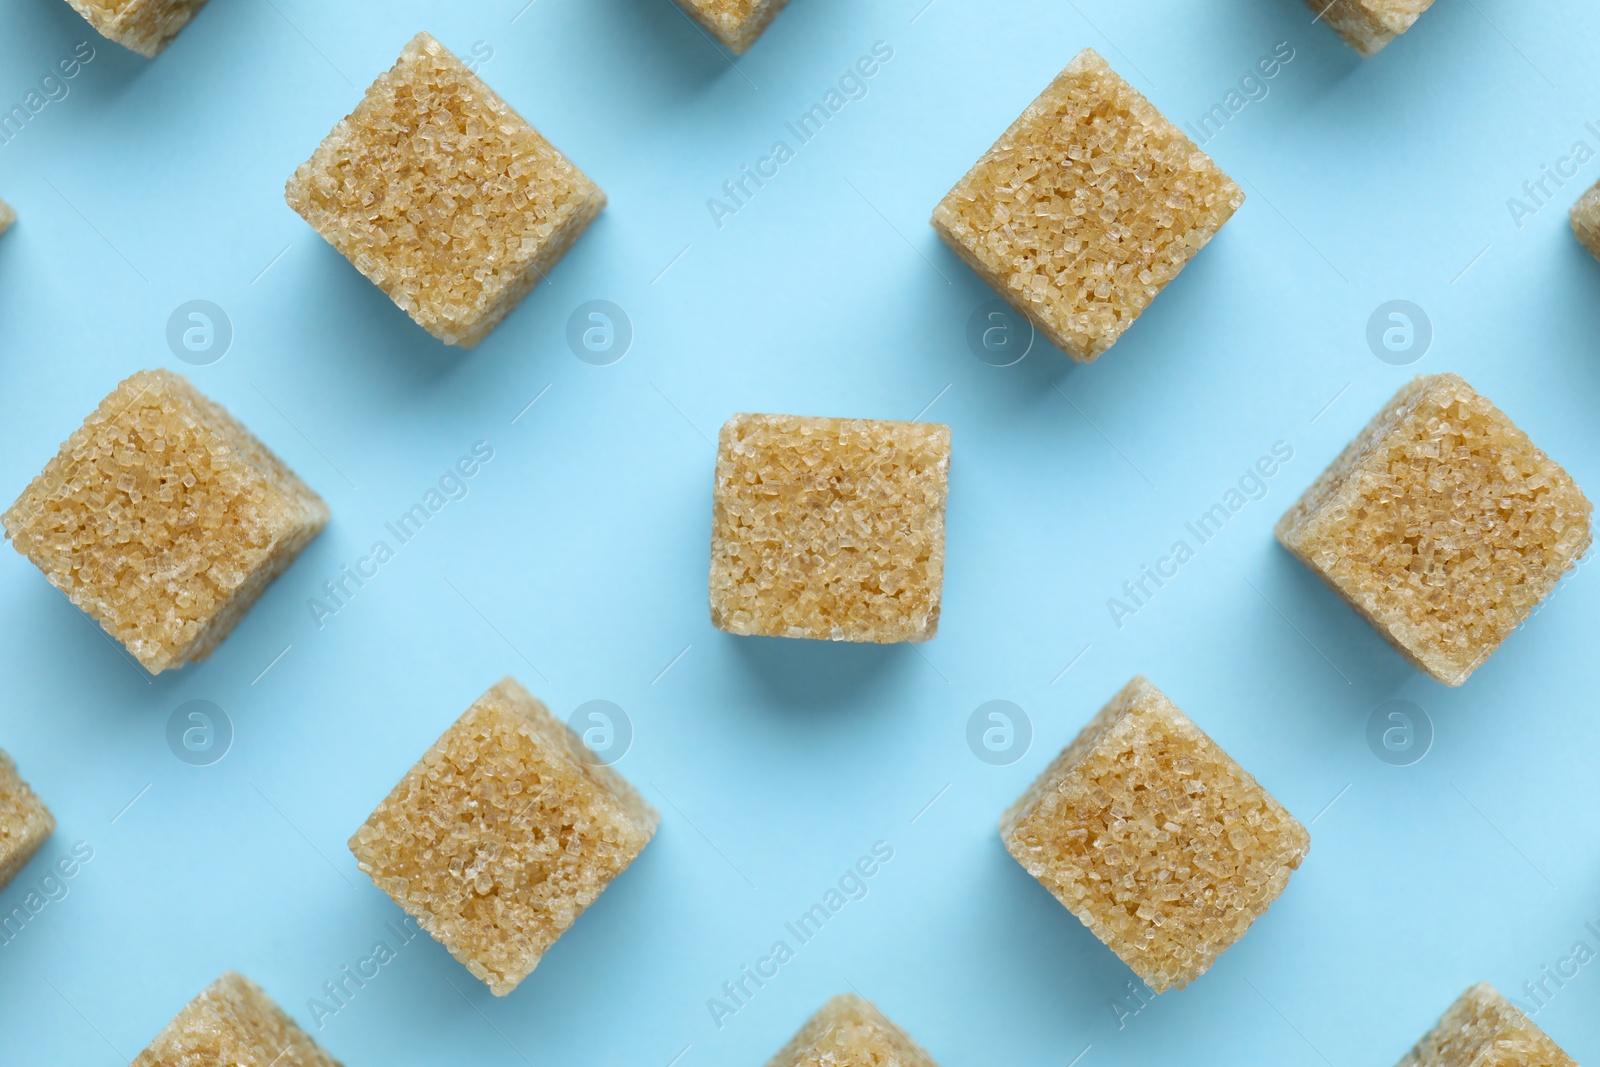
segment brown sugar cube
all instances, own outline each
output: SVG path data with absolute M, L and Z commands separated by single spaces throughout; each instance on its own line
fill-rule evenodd
M 223 408 L 204 397 L 184 377 L 155 369 L 130 376 L 108 395 L 2 517 L 6 536 L 63 592 L 154 674 L 206 658 L 266 588 L 322 529 L 329 516 L 327 505 Z
M 103 36 L 143 56 L 153 57 L 159 54 L 193 18 L 208 0 L 68 0 L 72 7 Z
M 933 1059 L 871 1003 L 855 995 L 843 994 L 832 998 L 808 1021 L 787 1045 L 768 1062 L 767 1067 L 938 1067 Z
M 4 751 L 0 751 L 0 889 L 9 884 L 38 851 L 54 830 L 55 820 L 47 807 L 20 776 L 14 761 Z
M 739 414 L 721 429 L 715 479 L 710 585 L 712 624 L 729 633 L 881 643 L 929 640 L 935 635 L 939 621 L 944 559 L 944 522 L 950 450 L 950 427 L 924 423 L 750 414 Z
M 130 1067 L 219 1067 L 235 1065 L 254 1067 L 341 1067 L 253 982 L 230 970 L 187 1005 L 133 1062 Z
M 1406 32 L 1435 0 L 1306 0 L 1307 7 L 1319 13 L 1320 20 L 1331 27 L 1365 59 L 1378 53 L 1397 36 Z
M 1310 836 L 1301 824 L 1151 683 L 1137 676 L 1090 722 L 1001 819 L 1002 839 L 1013 856 L 1157 993 L 1183 987 L 1204 973 L 1278 899 L 1309 850 Z
M 1058 348 L 1080 362 L 1090 362 L 1106 351 L 1245 201 L 1242 190 L 1091 48 L 1080 53 L 937 206 L 932 219 L 935 230 L 978 275 L 1021 312 Z
M 1521 1011 L 1505 999 L 1488 983 L 1471 987 L 1445 1014 L 1438 1023 L 1400 1062 L 1399 1067 L 1578 1067 L 1577 1063 L 1560 1048 Z
M 1570 219 L 1573 230 L 1581 242 L 1595 258 L 1600 258 L 1600 184 L 1597 184 L 1584 193 L 1570 210 Z M 0 224 L 0 232 L 5 227 Z
M 17 217 L 15 211 L 4 200 L 0 200 L 0 235 L 3 235 L 16 221 Z
M 375 81 L 353 113 L 341 121 L 287 183 L 287 203 L 421 326 L 446 343 L 471 348 L 505 317 L 558 261 L 606 204 L 604 193 L 439 42 L 423 32 L 406 45 L 396 65 Z
M 348 842 L 362 870 L 499 997 L 510 993 L 537 965 L 542 955 L 651 840 L 660 816 L 618 773 L 596 762 L 573 732 L 512 678 L 506 678 L 478 699 L 405 776 Z
M 736 54 L 743 54 L 764 31 L 789 0 L 679 0 L 681 6 Z
M 1502 413 L 1455 374 L 1419 377 L 1400 391 L 1276 524 L 1277 539 L 1339 594 L 1418 669 L 1451 686 L 1460 686 L 1537 606 L 1589 547 L 1592 506 L 1570 476 L 1540 450 Z

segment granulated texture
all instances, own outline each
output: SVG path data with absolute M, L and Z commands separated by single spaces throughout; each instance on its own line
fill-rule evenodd
M 153 57 L 160 53 L 205 5 L 206 0 L 69 0 L 70 5 L 105 37 L 147 57 Z
M 1418 378 L 1401 390 L 1280 520 L 1275 531 L 1279 540 L 1343 597 L 1420 670 L 1451 686 L 1462 684 L 1577 562 L 1589 545 L 1591 504 L 1568 474 L 1534 445 L 1509 419 L 1459 377 L 1449 374 Z
M 51 581 L 154 674 L 206 658 L 272 581 L 322 529 L 329 517 L 326 504 L 244 427 L 178 375 L 156 369 L 132 375 L 108 395 L 1 519 L 7 536 Z
M 1397 36 L 1406 32 L 1435 0 L 1306 0 L 1307 7 L 1320 14 L 1320 21 L 1327 23 L 1364 57 L 1371 57 L 1381 50 Z
M 540 957 L 650 841 L 660 817 L 622 777 L 594 760 L 580 740 L 513 679 L 506 678 L 476 701 L 407 774 L 348 842 L 361 868 L 496 995 L 506 995 L 537 966 Z
M 1596 258 L 1600 258 L 1600 184 L 1597 184 L 1584 193 L 1570 211 L 1570 219 L 1573 230 L 1581 242 Z
M 42 801 L 22 779 L 13 760 L 4 751 L 0 751 L 0 888 L 4 888 L 36 854 L 55 828 L 54 818 Z
M 1079 361 L 1091 361 L 1107 350 L 1244 202 L 1244 193 L 1214 163 L 1090 48 L 1081 52 L 940 203 L 933 216 L 933 227 L 980 276 L 1028 318 L 1056 346 Z
M 434 38 L 422 32 L 406 46 L 395 66 L 376 80 L 354 112 L 341 121 L 287 184 L 286 199 L 321 235 L 428 331 L 446 343 L 470 347 L 483 338 L 548 272 L 606 204 L 603 192 Z
M 788 1044 L 768 1062 L 767 1067 L 937 1067 L 936 1062 L 908 1036 L 867 1001 L 855 995 L 845 994 L 830 999 L 802 1028 Z
M 1002 837 L 1011 854 L 1158 993 L 1183 987 L 1204 973 L 1280 895 L 1309 850 L 1310 837 L 1302 825 L 1151 683 L 1135 677 L 1083 730 L 1000 821 Z
M 764 31 L 789 0 L 680 0 L 681 5 L 703 25 L 713 33 L 736 54 L 745 52 Z
M 730 633 L 883 643 L 928 640 L 935 635 L 939 619 L 944 559 L 944 522 L 951 434 L 947 425 L 740 413 L 722 427 L 715 478 L 710 597 L 712 624 Z
M 15 211 L 4 200 L 0 200 L 0 235 L 4 234 L 16 220 L 17 217 Z
M 254 983 L 230 970 L 188 1004 L 133 1062 L 130 1067 L 341 1067 L 340 1063 L 325 1052 Z
M 1446 1012 L 1436 1027 L 1403 1058 L 1398 1067 L 1578 1067 L 1577 1063 L 1560 1048 L 1521 1011 L 1502 997 L 1491 985 L 1484 983 L 1471 988 Z

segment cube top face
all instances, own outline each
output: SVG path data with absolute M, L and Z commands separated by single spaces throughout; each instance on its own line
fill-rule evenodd
M 710 597 L 713 624 L 729 633 L 881 643 L 928 640 L 936 634 L 941 604 L 950 437 L 947 425 L 741 413 L 728 421 L 721 430 L 715 480 Z
M 147 57 L 157 56 L 194 17 L 208 0 L 69 0 L 72 7 L 106 38 Z
M 195 1067 L 199 1065 L 232 1065 L 262 1067 L 341 1067 L 339 1062 L 326 1053 L 256 985 L 237 973 L 229 971 L 183 1008 L 173 1020 L 133 1062 L 130 1067 Z
M 578 738 L 514 680 L 506 678 L 476 701 L 400 782 L 348 842 L 362 869 L 499 997 L 508 993 L 534 969 L 551 944 L 650 841 L 659 820 L 656 812 L 615 772 L 592 761 Z
M 436 40 L 424 32 L 408 43 L 395 66 L 376 80 L 354 112 L 339 123 L 287 185 L 286 199 L 321 235 L 425 329 L 447 343 L 471 346 L 488 333 L 540 279 L 605 205 L 600 189 Z
M 137 373 L 116 386 L 0 519 L 17 549 L 153 673 L 204 658 L 266 586 L 322 528 L 329 514 L 323 501 L 242 426 L 180 376 L 159 369 Z
M 1001 819 L 1002 838 L 1014 857 L 1158 993 L 1183 987 L 1206 971 L 1280 895 L 1309 850 L 1310 836 L 1294 817 L 1148 681 L 1137 677 L 1111 701 Z
M 1501 412 L 1456 375 L 1422 376 L 1401 390 L 1278 523 L 1277 538 L 1347 600 L 1417 667 L 1445 684 L 1460 685 L 1530 613 L 1589 547 L 1591 504 L 1568 474 L 1540 450 Z
M 869 1002 L 857 996 L 846 994 L 832 998 L 811 1018 L 785 1047 L 767 1063 L 767 1067 L 938 1067 L 929 1055 Z
M 680 0 L 683 7 L 738 55 L 744 53 L 764 31 L 789 0 Z
M 1051 342 L 1075 359 L 1088 362 L 1107 350 L 1244 202 L 1244 193 L 1186 136 L 1092 51 L 1082 51 L 938 205 L 932 221 L 937 231 L 978 274 L 1035 323 Z
M 54 830 L 55 822 L 51 812 L 21 777 L 13 760 L 4 751 L 0 751 L 0 889 L 7 885 L 35 855 Z
M 1592 255 L 1600 259 L 1600 184 L 1596 184 L 1583 194 L 1570 211 L 1570 219 L 1574 232 Z M 1 233 L 4 225 L 0 225 Z
M 1307 6 L 1318 13 L 1320 19 L 1331 27 L 1364 58 L 1369 58 L 1381 50 L 1397 36 L 1407 31 L 1435 0 L 1306 0 Z
M 1446 1013 L 1435 1027 L 1400 1062 L 1399 1067 L 1578 1067 L 1577 1063 L 1526 1016 L 1485 982 L 1469 989 Z

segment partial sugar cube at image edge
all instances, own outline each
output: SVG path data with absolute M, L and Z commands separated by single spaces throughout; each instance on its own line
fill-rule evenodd
M 1111 700 L 1001 818 L 1002 840 L 1014 858 L 1157 993 L 1183 987 L 1202 975 L 1278 898 L 1309 851 L 1310 837 L 1302 824 L 1150 682 L 1138 676 Z
M 710 580 L 711 620 L 716 627 L 732 634 L 880 643 L 927 641 L 936 635 L 940 615 L 945 554 L 945 516 L 951 441 L 949 426 L 923 423 L 740 413 L 728 421 L 720 432 L 715 475 Z
M 68 0 L 72 7 L 104 37 L 146 57 L 155 57 L 165 48 L 205 5 L 208 0 Z
M 1568 473 L 1529 440 L 1508 417 L 1454 373 L 1420 377 L 1400 390 L 1276 524 L 1277 539 L 1346 601 L 1415 667 L 1447 685 L 1462 685 L 1550 593 L 1590 546 L 1592 505 Z
M 141 1054 L 134 1059 L 130 1067 L 196 1067 L 200 1065 L 257 1065 L 267 1067 L 341 1067 L 340 1063 L 317 1045 L 263 990 L 243 976 L 230 970 L 184 1007 Z
M 16 221 L 17 217 L 15 210 L 7 203 L 2 199 L 0 199 L 0 236 L 3 236 Z
M 1574 233 L 1587 250 L 1600 260 L 1600 184 L 1596 184 L 1585 192 L 1570 210 L 1569 216 Z
M 842 994 L 829 1000 L 768 1063 L 766 1067 L 928 1067 L 937 1067 L 936 1062 L 903 1031 L 880 1012 L 872 1003 L 852 994 Z
M 555 265 L 606 205 L 605 193 L 438 41 L 423 32 L 406 45 L 394 68 L 377 78 L 353 113 L 341 121 L 287 183 L 286 200 L 321 235 L 416 322 L 446 344 L 472 347 L 490 332 Z
M 1318 20 L 1327 24 L 1365 59 L 1374 56 L 1398 36 L 1406 32 L 1435 0 L 1305 0 L 1306 6 L 1318 14 Z
M 736 54 L 742 54 L 756 41 L 789 0 L 679 0 L 680 6 Z
M 36 854 L 55 829 L 54 817 L 42 801 L 22 778 L 14 761 L 6 752 L 0 749 L 0 889 L 9 884 Z
M 1468 989 L 1446 1012 L 1435 1027 L 1401 1060 L 1397 1067 L 1578 1067 L 1577 1063 L 1519 1009 L 1486 982 Z
M 658 828 L 659 814 L 614 770 L 597 762 L 578 737 L 512 678 L 505 678 L 476 701 L 401 780 L 348 842 L 361 869 L 498 997 L 508 994 L 536 967 L 545 951 L 640 853 Z
M 17 550 L 153 674 L 206 658 L 271 583 L 322 529 L 330 516 L 326 504 L 248 430 L 179 375 L 157 370 L 136 373 L 118 385 L 63 445 L 0 520 Z
M 1077 361 L 1090 362 L 1109 349 L 1245 201 L 1241 188 L 1092 49 L 1083 50 L 940 202 L 931 220 L 936 231 L 983 280 L 1033 322 L 1051 343 Z

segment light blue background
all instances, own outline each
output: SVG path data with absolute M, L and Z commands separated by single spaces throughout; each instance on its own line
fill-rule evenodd
M 1570 236 L 1565 208 L 1600 172 L 1597 160 L 1519 231 L 1505 203 L 1600 121 L 1599 12 L 1583 1 L 1443 0 L 1386 53 L 1363 63 L 1295 0 L 934 0 L 796 0 L 736 68 L 665 0 L 498 0 L 473 4 L 217 0 L 153 63 L 99 40 L 61 0 L 0 0 L 0 102 L 12 103 L 84 39 L 97 57 L 0 155 L 0 191 L 23 219 L 0 243 L 0 495 L 9 502 L 118 379 L 151 365 L 188 372 L 327 497 L 334 521 L 207 663 L 150 680 L 13 552 L 0 553 L 0 741 L 57 814 L 57 836 L 0 900 L 6 911 L 78 840 L 94 858 L 0 956 L 0 1063 L 92 1065 L 125 1062 L 224 968 L 251 975 L 346 1064 L 761 1065 L 827 996 L 853 987 L 876 1001 L 946 1066 L 1171 1063 L 1388 1067 L 1468 984 L 1489 979 L 1512 996 L 1600 922 L 1599 587 L 1581 572 L 1461 690 L 1424 680 L 1271 540 L 1272 522 L 1389 395 L 1415 372 L 1460 371 L 1591 490 L 1600 485 L 1600 268 Z M 664 813 L 660 835 L 509 999 L 495 1000 L 431 940 L 419 939 L 319 1030 L 305 1004 L 402 914 L 357 869 L 343 842 L 405 769 L 485 687 L 513 673 L 562 715 L 596 697 L 626 708 L 637 736 L 619 767 Z M 967 350 L 964 324 L 989 293 L 926 224 L 935 202 L 1075 52 L 1093 45 L 1176 122 L 1195 121 L 1281 40 L 1296 58 L 1206 149 L 1250 194 L 1241 211 L 1108 355 L 1082 368 L 1042 345 L 1014 368 L 987 367 Z M 1003 852 L 996 817 L 1100 705 L 1135 672 L 1147 673 L 1308 825 L 1314 848 L 1282 899 L 1208 975 L 1118 1025 L 1111 1004 L 1131 974 Z M 610 208 L 543 285 L 476 351 L 446 350 L 410 322 L 284 205 L 283 181 L 422 28 L 461 54 L 492 48 L 482 76 L 609 192 Z M 734 638 L 708 625 L 706 579 L 714 434 L 736 410 L 909 419 L 924 411 L 954 433 L 943 625 L 931 644 L 881 648 Z M 496 458 L 344 611 L 317 629 L 306 601 L 479 439 Z M 880 839 L 896 853 L 871 886 L 719 1031 L 704 1004 Z M 879 40 L 896 53 L 870 86 L 720 231 L 705 204 Z M 1279 440 L 1295 459 L 1121 630 L 1104 604 Z M 1432 753 L 1409 769 L 1381 764 L 1363 737 L 1371 709 L 1394 697 L 1425 707 L 1438 729 Z M 1537 1020 L 1581 1062 L 1600 1061 L 1600 962 L 1563 988 Z M 563 341 L 568 314 L 591 298 L 626 307 L 637 334 L 631 353 L 608 368 L 580 363 Z M 186 369 L 165 347 L 168 314 L 194 297 L 224 306 L 237 334 L 221 363 Z M 1424 306 L 1437 334 L 1415 368 L 1382 364 L 1363 340 L 1372 309 L 1396 297 Z M 166 718 L 191 698 L 225 707 L 237 736 L 220 764 L 191 768 L 167 750 Z M 966 718 L 991 698 L 1026 708 L 1037 736 L 1021 762 L 993 768 L 967 750 Z

